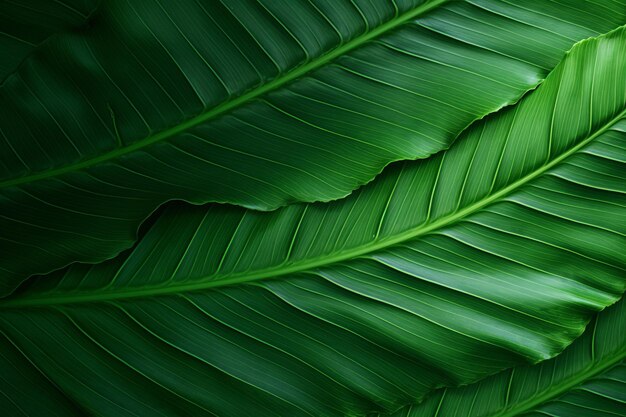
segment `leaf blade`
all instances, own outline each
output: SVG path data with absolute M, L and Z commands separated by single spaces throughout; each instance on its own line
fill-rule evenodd
M 17 70 L 22 62 L 37 48 L 59 33 L 76 29 L 85 24 L 90 16 L 97 10 L 98 2 L 90 0 L 85 2 L 70 1 L 65 3 L 31 2 L 29 4 L 5 3 L 0 16 L 0 25 L 3 29 L 0 38 L 0 49 L 4 58 L 0 64 L 0 85 Z
M 622 300 L 598 314 L 590 324 L 584 334 L 556 358 L 533 366 L 523 366 L 495 375 L 470 386 L 439 391 L 422 403 L 405 407 L 392 415 L 407 417 L 431 416 L 439 409 L 439 415 L 452 417 L 459 416 L 510 417 L 522 415 L 543 415 L 547 413 L 554 416 L 587 415 L 591 417 L 623 414 L 626 408 L 620 394 L 620 387 L 626 383 L 625 365 L 626 353 L 626 336 L 624 332 L 626 316 L 626 303 Z
M 97 408 L 104 400 L 95 393 L 105 393 L 107 414 L 142 414 L 156 409 L 167 414 L 222 415 L 348 415 L 390 411 L 421 398 L 435 388 L 469 383 L 513 365 L 544 360 L 555 356 L 582 333 L 591 315 L 616 301 L 626 289 L 624 247 L 625 174 L 623 118 L 604 130 L 626 106 L 623 72 L 626 35 L 625 27 L 579 45 L 531 96 L 468 131 L 446 154 L 429 160 L 402 164 L 402 169 L 372 184 L 370 188 L 333 204 L 319 205 L 321 216 L 306 224 L 317 208 L 289 206 L 276 213 L 261 213 L 219 206 L 196 207 L 178 204 L 162 215 L 133 251 L 99 266 L 77 265 L 53 276 L 40 278 L 11 298 L 0 301 L 0 328 L 8 342 L 24 350 L 21 367 L 34 364 L 82 408 Z M 386 218 L 411 230 L 419 216 L 400 216 L 387 196 L 403 183 L 415 194 L 397 193 L 408 213 L 421 212 L 421 222 L 435 222 L 458 209 L 462 185 L 452 199 L 430 198 L 437 182 L 447 191 L 451 177 L 467 187 L 473 178 L 483 184 L 483 195 L 473 190 L 463 202 L 469 206 L 493 193 L 490 177 L 514 184 L 537 170 L 542 171 L 517 189 L 457 222 L 367 255 L 292 274 L 233 285 L 223 278 L 234 271 L 248 272 L 271 261 L 282 267 L 287 253 L 294 260 L 311 252 L 311 239 L 318 239 L 317 255 L 345 246 L 349 236 L 374 239 L 398 228 L 380 225 L 380 217 L 371 207 L 374 201 Z M 599 133 L 589 131 L 584 107 L 593 85 L 583 82 L 593 70 L 596 88 L 624 92 L 602 107 L 592 124 Z M 586 124 L 572 125 L 571 111 L 555 115 L 563 133 L 550 138 L 552 110 L 540 117 L 535 109 L 552 109 L 558 90 L 565 91 Z M 481 143 L 488 156 L 467 179 L 457 175 L 475 157 L 474 147 Z M 497 166 L 507 149 L 525 150 L 528 157 Z M 524 142 L 532 131 L 544 132 L 531 143 L 543 152 L 530 152 Z M 566 158 L 568 150 L 546 146 L 549 142 L 577 150 Z M 491 159 L 494 174 L 487 178 L 483 170 Z M 545 170 L 547 155 L 560 162 Z M 608 155 L 614 163 L 596 159 Z M 432 178 L 426 184 L 415 179 Z
M 473 120 L 518 99 L 522 93 L 535 86 L 576 40 L 613 28 L 626 14 L 626 9 L 617 6 L 609 18 L 597 15 L 599 9 L 557 11 L 530 1 L 526 8 L 485 1 L 447 4 L 403 25 L 395 26 L 439 3 L 402 4 L 395 18 L 392 9 L 367 9 L 368 28 L 359 23 L 358 11 L 351 8 L 354 19 L 342 19 L 345 3 L 318 3 L 339 31 L 336 37 L 309 3 L 299 5 L 326 39 L 317 46 L 298 22 L 300 13 L 259 4 L 249 10 L 231 4 L 232 11 L 216 3 L 214 13 L 228 23 L 221 24 L 196 3 L 178 7 L 148 3 L 129 5 L 115 2 L 101 11 L 88 33 L 63 36 L 47 50 L 35 55 L 2 91 L 2 168 L 5 180 L 2 193 L 0 225 L 8 236 L 1 243 L 6 274 L 5 295 L 26 275 L 48 272 L 75 261 L 95 262 L 107 259 L 134 242 L 138 225 L 160 204 L 174 198 L 195 202 L 227 201 L 267 210 L 292 201 L 326 200 L 341 197 L 370 179 L 392 160 L 423 157 L 447 147 L 458 133 Z M 188 19 L 232 47 L 203 49 L 194 25 L 185 31 L 180 19 Z M 256 33 L 267 29 L 278 45 L 293 45 L 291 56 Z M 223 79 L 215 75 L 229 73 L 231 95 L 224 95 Z M 290 30 L 272 32 L 277 16 Z M 297 44 L 309 41 L 309 60 Z M 206 124 L 190 126 L 219 114 L 224 115 Z M 244 59 L 254 55 L 258 73 Z M 368 38 L 393 27 L 399 29 L 380 37 Z M 110 64 L 123 60 L 132 70 Z M 130 81 L 127 72 L 144 75 Z M 515 41 L 516 35 L 527 38 L 523 45 Z M 256 12 L 260 23 L 249 23 Z M 583 16 L 591 28 L 580 26 Z M 318 71 L 299 78 L 318 65 Z M 423 109 L 423 114 L 406 110 L 414 108 Z M 235 17 L 248 24 L 241 28 Z M 552 33 L 554 27 L 567 36 Z M 69 57 L 59 64 L 58 56 Z

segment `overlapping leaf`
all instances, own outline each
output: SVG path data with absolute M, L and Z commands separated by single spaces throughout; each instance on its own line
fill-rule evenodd
M 591 323 L 582 337 L 555 359 L 533 366 L 517 367 L 466 387 L 440 390 L 420 405 L 410 405 L 395 413 L 393 417 L 512 417 L 516 416 L 537 417 L 547 416 L 558 417 L 601 417 L 626 415 L 626 302 L 622 300 L 616 305 L 600 313 Z
M 79 29 L 57 34 L 28 58 L 0 89 L 0 226 L 1 294 L 7 294 L 24 276 L 51 271 L 74 261 L 94 262 L 106 259 L 132 244 L 138 226 L 160 203 L 172 199 L 231 202 L 257 208 L 274 208 L 291 201 L 327 200 L 341 197 L 372 178 L 391 160 L 425 157 L 448 146 L 469 122 L 518 99 L 526 91 L 536 85 L 576 41 L 611 29 L 625 22 L 626 6 L 622 1 L 591 1 L 575 8 L 567 1 L 526 0 L 513 3 L 489 0 L 463 2 L 427 1 L 323 1 L 139 1 L 109 0 Z
M 626 28 L 621 28 L 608 35 L 580 43 L 537 89 L 515 106 L 472 126 L 449 151 L 431 159 L 397 164 L 376 181 L 343 200 L 325 204 L 293 205 L 268 214 L 223 206 L 197 207 L 179 204 L 164 212 L 133 251 L 98 266 L 77 265 L 52 277 L 42 277 L 0 304 L 0 328 L 5 359 L 1 374 L 19 373 L 25 377 L 7 383 L 18 390 L 28 387 L 40 393 L 36 406 L 64 416 L 95 410 L 102 415 L 322 416 L 388 412 L 421 398 L 434 388 L 467 383 L 518 363 L 551 358 L 581 334 L 591 314 L 618 300 L 626 287 L 626 211 L 626 77 Z

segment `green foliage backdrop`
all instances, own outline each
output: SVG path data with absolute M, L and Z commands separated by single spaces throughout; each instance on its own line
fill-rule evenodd
M 401 416 L 405 417 L 626 416 L 626 306 L 620 299 L 626 289 L 626 4 L 621 0 L 470 0 L 206 0 L 0 1 L 0 118 L 0 414 L 11 416 Z

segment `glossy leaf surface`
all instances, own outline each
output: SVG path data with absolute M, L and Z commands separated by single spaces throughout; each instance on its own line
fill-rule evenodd
M 400 163 L 379 179 L 343 200 L 327 204 L 294 205 L 268 214 L 218 205 L 202 207 L 179 204 L 168 208 L 133 250 L 111 261 L 95 266 L 77 265 L 55 275 L 36 279 L 13 296 L 0 302 L 1 348 L 12 356 L 2 364 L 11 372 L 26 376 L 19 382 L 42 394 L 37 405 L 65 416 L 91 409 L 110 416 L 141 414 L 254 416 L 347 415 L 391 411 L 419 399 L 435 388 L 469 383 L 510 366 L 552 358 L 582 333 L 591 315 L 616 301 L 625 290 L 626 200 L 626 78 L 626 28 L 578 45 L 538 88 L 516 105 L 482 121 L 462 135 L 449 151 L 428 160 Z
M 613 29 L 626 21 L 626 5 L 622 2 L 592 1 L 572 8 L 567 1 L 526 0 L 513 3 L 489 0 L 465 2 L 424 1 L 303 1 L 110 1 L 104 2 L 80 29 L 57 34 L 30 55 L 0 88 L 0 222 L 1 295 L 10 292 L 19 281 L 34 273 L 45 273 L 76 261 L 95 262 L 110 258 L 133 243 L 139 224 L 163 202 L 176 198 L 198 203 L 210 201 L 228 202 L 266 210 L 295 201 L 329 200 L 341 197 L 374 177 L 390 160 L 422 158 L 449 146 L 459 132 L 471 122 L 515 100 L 542 80 L 576 41 Z
M 547 416 L 560 417 L 601 417 L 626 415 L 626 302 L 622 301 L 599 314 L 589 325 L 584 334 L 556 358 L 534 366 L 517 367 L 466 387 L 440 390 L 421 404 L 406 406 L 392 417 L 510 417 L 518 416 L 535 417 Z

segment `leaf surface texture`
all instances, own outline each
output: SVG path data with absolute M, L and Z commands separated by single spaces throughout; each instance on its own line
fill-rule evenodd
M 520 416 L 533 417 L 549 416 L 560 417 L 601 417 L 626 415 L 626 302 L 622 301 L 598 314 L 589 325 L 584 334 L 556 358 L 534 366 L 520 366 L 498 374 L 472 385 L 460 388 L 440 390 L 422 404 L 408 406 L 392 415 L 396 417 L 508 417 Z
M 605 36 L 579 43 L 535 91 L 515 105 L 474 125 L 446 152 L 427 160 L 399 163 L 378 179 L 341 202 L 295 205 L 267 213 L 216 205 L 204 207 L 174 204 L 165 211 L 133 250 L 99 266 L 76 265 L 50 276 L 34 279 L 13 297 L 0 301 L 0 332 L 4 335 L 2 351 L 13 356 L 3 364 L 20 370 L 41 395 L 41 407 L 55 402 L 64 406 L 50 408 L 64 416 L 97 409 L 101 415 L 290 415 L 349 415 L 391 411 L 423 397 L 435 388 L 469 383 L 511 366 L 548 359 L 559 353 L 582 333 L 592 314 L 617 301 L 625 289 L 626 199 L 625 111 L 626 105 L 626 28 L 621 28 Z
M 21 2 L 3 1 L 0 5 L 0 51 L 2 58 L 0 62 L 0 84 L 18 69 L 21 63 L 38 47 L 58 34 L 77 29 L 84 25 L 96 10 L 100 0 L 64 0 L 66 1 L 30 0 Z
M 107 0 L 79 30 L 61 32 L 35 50 L 0 88 L 0 255 L 2 262 L 0 295 L 9 293 L 25 276 L 52 271 L 75 261 L 96 262 L 109 258 L 133 244 L 138 226 L 158 205 L 175 198 L 201 204 L 209 201 L 226 202 L 268 210 L 291 202 L 338 199 L 372 178 L 393 160 L 423 158 L 448 147 L 461 130 L 474 120 L 511 103 L 538 84 L 576 41 L 610 30 L 625 22 L 626 6 L 621 2 L 593 1 L 575 9 L 565 1 L 526 0 L 514 3 L 486 0 L 468 2 L 422 1 L 244 1 L 180 2 Z

